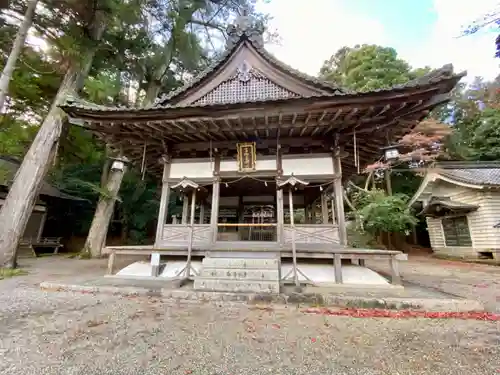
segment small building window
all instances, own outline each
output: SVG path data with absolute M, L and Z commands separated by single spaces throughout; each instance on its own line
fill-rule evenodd
M 466 216 L 458 216 L 460 217 L 446 218 L 442 219 L 442 225 L 444 233 L 446 246 L 453 247 L 471 247 L 472 243 L 467 218 Z

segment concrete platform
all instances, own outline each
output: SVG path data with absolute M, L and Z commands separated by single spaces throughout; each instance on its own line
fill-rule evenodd
M 216 302 L 241 302 L 245 303 L 302 306 L 354 307 L 361 308 L 412 309 L 430 311 L 484 311 L 484 306 L 477 301 L 473 300 L 454 298 L 447 294 L 427 289 L 411 286 L 404 288 L 394 288 L 374 287 L 368 288 L 339 285 L 335 287 L 307 287 L 298 292 L 292 287 L 283 288 L 283 293 L 274 295 L 254 293 L 235 293 L 196 291 L 192 289 L 192 283 L 181 287 L 179 280 L 135 280 L 112 277 L 101 277 L 81 281 L 77 284 L 45 281 L 39 285 L 43 290 L 61 292 L 101 293 L 118 295 L 152 297 L 181 302 L 197 303 Z
M 355 265 L 342 265 L 342 271 L 343 283 L 347 285 L 384 286 L 393 287 L 385 278 L 374 271 L 368 268 Z M 334 265 L 299 263 L 298 268 L 314 283 L 320 285 L 335 285 Z M 149 262 L 135 262 L 122 269 L 114 275 L 124 278 L 147 279 L 151 278 L 151 266 Z M 161 265 L 159 277 L 167 279 L 175 277 L 184 267 L 186 263 L 183 261 L 170 261 Z M 282 263 L 281 272 L 283 276 L 288 274 L 292 269 L 291 263 Z M 192 268 L 199 274 L 201 270 L 202 261 L 192 261 Z M 306 281 L 305 277 L 299 274 L 299 280 Z

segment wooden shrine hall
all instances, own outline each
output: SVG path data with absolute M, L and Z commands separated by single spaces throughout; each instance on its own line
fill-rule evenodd
M 93 132 L 137 165 L 144 165 L 148 173 L 154 173 L 162 182 L 161 203 L 154 249 L 166 254 L 208 255 L 215 251 L 272 252 L 288 258 L 332 258 L 333 250 L 345 248 L 347 244 L 342 182 L 380 158 L 382 148 L 396 141 L 427 116 L 434 107 L 449 100 L 449 93 L 464 74 L 454 74 L 452 66 L 448 65 L 413 81 L 387 89 L 365 92 L 353 92 L 299 72 L 279 61 L 264 49 L 262 28 L 247 16 L 242 16 L 228 31 L 229 37 L 225 53 L 212 65 L 184 86 L 159 99 L 152 106 L 141 108 L 104 107 L 70 100 L 62 106 L 73 124 L 81 126 Z M 174 192 L 182 201 L 182 215 L 168 212 L 168 202 Z

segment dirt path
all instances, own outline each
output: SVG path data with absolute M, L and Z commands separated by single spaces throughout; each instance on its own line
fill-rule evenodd
M 58 292 L 43 292 L 36 285 L 47 278 L 62 280 L 101 275 L 106 266 L 104 261 L 83 261 L 54 258 L 30 261 L 30 275 L 0 281 L 0 374 L 170 374 L 174 375 L 197 374 L 276 374 L 401 375 L 454 374 L 487 375 L 500 373 L 500 323 L 496 322 L 414 319 L 409 320 L 371 319 L 310 315 L 293 308 L 262 309 L 241 304 L 174 304 L 150 298 L 126 298 L 116 296 Z
M 496 266 L 435 259 L 429 256 L 410 256 L 409 260 L 405 262 L 400 262 L 400 269 L 403 279 L 408 282 L 413 283 L 430 288 L 436 288 L 447 293 L 470 299 L 478 299 L 484 304 L 488 310 L 500 312 L 500 267 Z M 376 271 L 390 273 L 389 265 L 385 262 L 377 261 L 369 261 L 366 265 Z

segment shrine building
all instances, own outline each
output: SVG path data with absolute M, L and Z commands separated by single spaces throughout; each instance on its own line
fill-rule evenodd
M 166 255 L 183 255 L 188 258 L 187 275 L 190 276 L 189 263 L 192 257 L 253 258 L 272 256 L 278 259 L 293 259 L 295 269 L 297 259 L 323 258 L 334 260 L 334 255 L 360 252 L 348 248 L 343 197 L 343 182 L 363 170 L 364 166 L 380 159 L 382 148 L 394 143 L 428 115 L 433 108 L 449 100 L 451 91 L 464 74 L 454 74 L 451 64 L 412 81 L 386 89 L 364 92 L 354 92 L 297 71 L 275 58 L 264 48 L 262 28 L 244 15 L 228 31 L 229 37 L 225 53 L 208 68 L 185 85 L 158 99 L 154 105 L 141 108 L 106 107 L 86 104 L 77 101 L 65 103 L 62 107 L 73 124 L 85 127 L 119 151 L 133 164 L 142 166 L 162 183 L 161 197 L 155 241 L 148 251 Z M 174 194 L 182 200 L 178 211 L 169 213 L 168 204 Z M 335 259 L 339 268 L 341 259 L 350 257 L 343 255 Z M 297 283 L 298 271 L 294 270 L 294 278 Z M 342 277 L 336 268 L 337 279 Z

